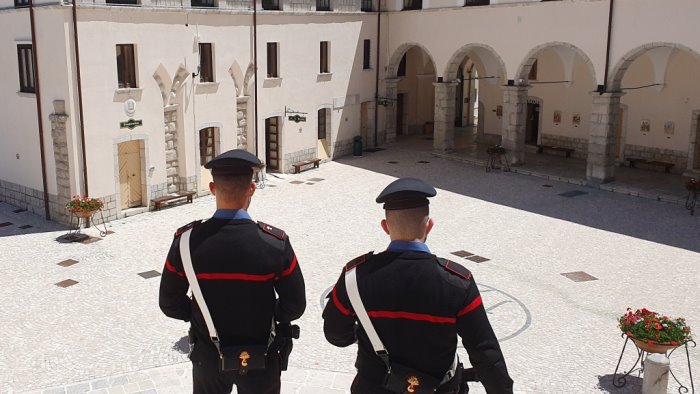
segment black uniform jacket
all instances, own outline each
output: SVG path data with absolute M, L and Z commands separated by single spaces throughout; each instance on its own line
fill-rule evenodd
M 161 310 L 169 317 L 191 322 L 191 330 L 198 342 L 203 342 L 213 349 L 206 324 L 197 303 L 187 296 L 189 285 L 183 269 L 179 246 L 180 234 L 193 225 L 190 241 L 193 266 L 222 346 L 264 344 L 268 341 L 273 317 L 278 322 L 287 323 L 298 318 L 303 314 L 306 305 L 304 280 L 296 257 L 288 238 L 284 232 L 271 226 L 246 219 L 222 219 L 212 218 L 200 224 L 195 222 L 178 230 L 169 252 L 161 280 L 159 302 Z
M 508 374 L 504 358 L 481 301 L 481 297 L 471 273 L 462 266 L 450 261 L 442 260 L 444 267 L 435 255 L 413 251 L 401 252 L 386 251 L 376 255 L 367 255 L 351 261 L 346 267 L 356 266 L 358 287 L 365 308 L 392 361 L 408 366 L 441 379 L 452 363 L 457 345 L 457 334 L 461 337 L 471 362 L 488 393 L 512 393 L 512 381 Z M 379 384 L 386 373 L 386 366 L 375 353 L 362 326 L 356 326 L 357 318 L 347 295 L 343 272 L 329 296 L 323 315 L 325 336 L 330 343 L 340 347 L 349 346 L 357 340 L 359 344 L 356 366 L 360 375 Z

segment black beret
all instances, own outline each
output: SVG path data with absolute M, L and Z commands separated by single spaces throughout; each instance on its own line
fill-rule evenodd
M 252 174 L 254 170 L 260 168 L 261 162 L 256 156 L 247 151 L 239 149 L 234 149 L 223 153 L 208 162 L 203 166 L 207 169 L 211 169 L 212 175 L 239 174 Z
M 434 197 L 437 193 L 434 188 L 420 179 L 407 177 L 398 179 L 387 186 L 376 199 L 376 203 L 384 203 L 384 210 L 397 210 L 414 208 L 429 205 L 428 197 Z

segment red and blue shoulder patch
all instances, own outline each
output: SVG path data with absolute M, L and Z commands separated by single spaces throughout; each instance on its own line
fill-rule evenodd
M 285 231 L 265 223 L 260 221 L 257 222 L 257 223 L 260 229 L 264 232 L 271 235 L 280 240 L 284 240 L 286 235 Z
M 345 271 L 349 271 L 355 268 L 369 260 L 373 255 L 373 251 L 370 251 L 370 252 L 364 255 L 362 255 L 352 260 L 345 265 Z
M 446 270 L 451 273 L 460 277 L 466 280 L 471 280 L 472 274 L 467 268 L 458 263 L 442 258 L 438 259 L 440 265 Z
M 177 237 L 181 235 L 186 231 L 193 228 L 202 222 L 202 220 L 196 220 L 186 225 L 179 228 L 177 230 L 174 236 L 175 237 Z

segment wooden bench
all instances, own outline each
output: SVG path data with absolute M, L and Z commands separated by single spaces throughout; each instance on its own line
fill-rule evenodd
M 321 160 L 317 158 L 315 159 L 301 161 L 293 164 L 292 165 L 296 171 L 293 173 L 297 174 L 301 172 L 301 167 L 309 165 L 313 165 L 315 169 L 316 168 L 319 168 L 320 161 Z
M 159 210 L 163 204 L 186 199 L 187 203 L 193 203 L 193 196 L 197 193 L 193 191 L 187 191 L 185 192 L 180 192 L 159 197 L 155 198 L 151 200 L 155 206 L 155 210 Z
M 673 163 L 656 160 L 647 160 L 642 158 L 632 157 L 626 157 L 625 160 L 629 161 L 629 168 L 635 168 L 637 164 L 642 164 L 650 166 L 664 167 L 665 173 L 670 173 L 671 168 L 676 165 Z
M 570 158 L 572 153 L 576 150 L 576 149 L 557 146 L 543 145 L 537 145 L 537 153 L 539 154 L 543 153 L 543 150 L 549 150 L 565 152 L 566 158 Z

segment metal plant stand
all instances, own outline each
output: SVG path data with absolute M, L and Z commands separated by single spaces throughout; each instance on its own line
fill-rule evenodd
M 81 224 L 85 225 L 88 220 L 92 220 L 99 232 L 101 237 L 105 237 L 107 233 L 106 223 L 104 218 L 102 209 L 101 209 L 90 212 L 82 212 L 80 215 L 75 212 L 71 212 L 70 221 L 70 228 L 68 233 L 58 237 L 58 241 L 63 243 L 78 242 L 84 241 L 90 238 L 90 236 L 81 232 Z M 97 225 L 93 219 L 99 211 L 100 215 L 102 228 Z M 73 224 L 75 219 L 75 225 Z
M 613 375 L 613 385 L 618 388 L 624 387 L 627 382 L 627 377 L 633 373 L 637 372 L 637 376 L 641 377 L 644 370 L 644 363 L 648 353 L 642 350 L 632 341 L 637 352 L 637 358 L 629 371 L 618 374 L 620 364 L 624 355 L 626 347 L 630 339 L 623 332 L 621 336 L 625 338 L 625 340 L 618 362 Z M 689 393 L 694 394 L 695 392 L 688 347 L 696 347 L 696 343 L 690 340 L 681 345 L 676 347 L 665 353 L 665 356 L 669 359 L 676 349 L 683 348 L 685 349 L 687 363 L 690 382 L 690 389 L 679 381 L 672 369 L 669 369 L 671 375 L 678 385 L 679 385 L 678 392 L 682 394 Z
M 266 172 L 266 166 L 263 162 L 260 167 L 259 171 L 256 171 L 254 175 L 254 179 L 257 189 L 261 189 L 265 188 Z
M 490 172 L 491 170 L 499 168 L 505 171 L 510 171 L 509 159 L 505 149 L 497 145 L 498 146 L 491 147 L 487 149 L 487 153 L 489 156 L 486 166 L 486 172 Z
M 686 199 L 685 205 L 686 209 L 690 210 L 691 217 L 693 215 L 694 215 L 695 208 L 697 203 L 697 191 L 693 190 L 688 192 L 688 195 Z

